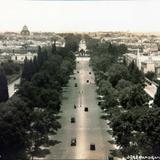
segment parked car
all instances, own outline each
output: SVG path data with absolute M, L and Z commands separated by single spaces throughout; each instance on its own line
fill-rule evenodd
M 91 72 L 88 73 L 91 74 Z
M 89 83 L 89 80 L 85 81 L 88 83 Z
M 77 77 L 74 77 L 74 81 L 76 78 Z
M 95 144 L 90 144 L 90 150 L 96 150 L 96 148 Z
M 86 112 L 88 112 L 88 107 L 85 107 L 84 110 Z
M 108 156 L 108 160 L 114 160 L 114 158 L 110 156 Z
M 71 117 L 71 123 L 75 123 L 75 117 Z
M 72 138 L 71 141 L 71 146 L 76 146 L 76 138 Z
M 104 100 L 104 96 L 100 95 L 98 95 L 97 98 L 99 100 Z
M 76 72 L 79 73 L 79 71 Z

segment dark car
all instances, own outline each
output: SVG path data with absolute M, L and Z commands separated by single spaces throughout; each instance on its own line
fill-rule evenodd
M 93 150 L 91 151 L 96 150 L 95 144 L 90 144 L 90 150 Z
M 91 72 L 88 73 L 91 74 Z
M 75 85 L 76 88 L 78 86 L 76 82 Z
M 71 123 L 75 123 L 75 118 L 73 117 L 71 117 Z
M 76 78 L 77 77 L 74 77 L 74 81 Z
M 79 73 L 79 71 L 76 72 Z
M 88 83 L 89 83 L 89 80 L 85 81 Z
M 99 107 L 101 104 L 100 100 L 98 103 Z
M 114 158 L 110 156 L 109 155 L 108 160 L 114 160 Z
M 85 107 L 84 110 L 86 112 L 88 112 L 88 107 Z
M 76 138 L 72 138 L 71 141 L 71 146 L 76 146 Z

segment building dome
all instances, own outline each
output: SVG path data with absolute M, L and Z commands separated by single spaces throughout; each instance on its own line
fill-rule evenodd
M 25 26 L 27 25 L 23 26 L 21 33 L 21 35 L 25 36 L 29 36 L 30 34 L 30 33 L 27 26 Z

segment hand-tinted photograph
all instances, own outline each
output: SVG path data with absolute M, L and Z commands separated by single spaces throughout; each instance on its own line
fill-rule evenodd
M 0 160 L 156 160 L 160 159 L 160 1 L 156 0 L 0 0 Z

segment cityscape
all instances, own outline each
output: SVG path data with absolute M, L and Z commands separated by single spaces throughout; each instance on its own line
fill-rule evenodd
M 77 30 L 59 31 L 47 29 L 40 31 L 36 31 L 34 27 L 41 26 L 32 24 L 22 24 L 16 29 L 11 30 L 10 25 L 4 30 L 0 30 L 0 160 L 74 160 L 78 159 L 87 160 L 123 160 L 160 159 L 160 35 L 157 30 L 143 31 L 105 30 L 103 28 L 95 29 L 93 24 L 93 31 L 81 31 Z M 126 8 L 125 3 L 130 5 L 134 2 L 117 2 L 117 6 L 111 2 L 100 2 L 100 9 L 105 4 L 110 4 L 113 8 L 119 6 Z M 24 3 L 45 5 L 49 5 L 52 3 L 25 1 Z M 74 4 L 75 2 L 57 2 L 55 4 L 63 8 L 67 3 Z M 99 2 L 83 2 L 82 5 L 79 0 L 79 6 L 91 3 L 93 6 Z M 75 9 L 74 10 L 77 22 L 82 20 Z M 18 0 L 14 0 L 13 6 L 19 4 Z M 64 20 L 64 29 L 69 24 Z M 93 16 L 98 7 L 90 14 Z M 96 23 L 101 23 L 95 17 Z M 35 16 L 29 18 L 33 21 Z M 34 9 L 40 14 L 39 9 Z M 145 4 L 151 2 L 139 2 Z M 23 7 L 21 6 L 21 11 L 23 14 Z M 83 30 L 85 24 L 81 24 Z M 4 2 L 4 6 L 8 3 Z M 85 12 L 82 8 L 81 12 Z M 72 14 L 71 10 L 68 14 Z M 157 1 L 157 6 L 160 5 Z M 55 22 L 55 27 L 58 20 Z

